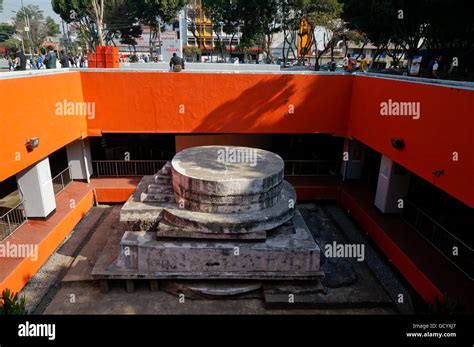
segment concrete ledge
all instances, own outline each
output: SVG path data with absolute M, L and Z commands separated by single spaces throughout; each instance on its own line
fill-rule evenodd
M 19 292 L 29 280 L 47 260 L 50 256 L 64 240 L 65 237 L 72 231 L 75 226 L 86 214 L 93 205 L 94 200 L 92 191 L 86 183 L 72 182 L 66 189 L 57 196 L 57 212 L 47 221 L 29 221 L 8 238 L 1 243 L 8 242 L 11 244 L 22 245 L 30 244 L 37 246 L 38 252 L 38 259 L 26 258 L 2 258 L 0 262 L 0 291 L 6 288 L 8 288 L 15 292 Z M 72 210 L 70 207 L 70 199 L 74 199 L 76 204 Z

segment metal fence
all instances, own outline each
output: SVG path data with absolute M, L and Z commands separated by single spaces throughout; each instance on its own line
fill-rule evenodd
M 166 163 L 166 160 L 100 160 L 98 161 L 92 161 L 93 166 L 94 176 L 99 177 L 132 177 L 148 175 L 152 175 L 159 171 Z M 285 163 L 285 176 L 336 176 L 339 172 L 340 165 L 339 161 L 322 160 L 287 160 Z
M 68 184 L 71 183 L 72 179 L 70 168 L 71 167 L 68 167 L 57 175 L 52 179 L 54 194 L 56 195 L 63 191 Z
M 412 202 L 408 200 L 404 200 L 404 208 L 402 214 L 402 219 L 410 225 L 442 254 L 447 258 L 465 274 L 472 280 L 474 276 L 474 264 L 473 249 L 467 244 L 454 235 L 441 225 Z M 456 249 L 457 255 L 452 253 Z
M 98 161 L 92 161 L 94 176 L 99 177 L 132 177 L 148 175 L 152 175 L 156 173 L 166 164 L 166 160 L 102 160 Z
M 27 221 L 24 209 L 23 201 L 17 205 L 13 208 L 8 211 L 0 217 L 0 242 L 6 238 Z

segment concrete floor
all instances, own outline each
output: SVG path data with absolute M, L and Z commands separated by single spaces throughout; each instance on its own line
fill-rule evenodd
M 32 280 L 23 292 L 28 295 L 30 311 L 36 314 L 186 314 L 194 315 L 201 314 L 231 314 L 244 315 L 257 314 L 261 315 L 272 314 L 397 314 L 396 310 L 385 287 L 367 265 L 356 262 L 352 270 L 346 269 L 337 274 L 336 282 L 344 282 L 345 273 L 354 272 L 359 281 L 329 289 L 329 298 L 333 290 L 333 296 L 338 301 L 333 305 L 284 304 L 286 306 L 269 306 L 258 293 L 248 298 L 218 299 L 214 300 L 206 299 L 192 300 L 188 298 L 182 303 L 178 294 L 162 291 L 151 291 L 147 281 L 136 282 L 134 293 L 126 292 L 124 281 L 113 281 L 109 293 L 102 293 L 97 282 L 91 281 L 89 275 L 111 233 L 122 232 L 123 227 L 117 222 L 120 206 L 111 208 L 93 208 L 81 223 Z M 320 245 L 334 238 L 343 240 L 342 234 L 334 235 L 339 231 L 324 214 L 324 210 L 313 204 L 306 207 L 313 217 L 307 223 L 310 228 L 318 228 L 314 235 Z M 45 273 L 49 276 L 46 284 Z
M 55 296 L 44 312 L 46 314 L 131 314 L 196 315 L 217 315 L 221 314 L 232 315 L 240 315 L 295 314 L 394 314 L 393 309 L 387 308 L 333 309 L 270 309 L 265 307 L 263 300 L 259 299 L 186 300 L 181 304 L 179 296 L 162 291 L 153 292 L 145 287 L 137 288 L 134 293 L 127 293 L 124 287 L 117 285 L 107 293 L 102 294 L 96 284 L 84 282 L 64 285 Z

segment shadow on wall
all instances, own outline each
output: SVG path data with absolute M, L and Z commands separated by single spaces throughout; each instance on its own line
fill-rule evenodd
M 269 126 L 268 119 L 262 120 L 262 115 L 277 113 L 273 119 L 275 123 L 282 120 L 285 116 L 286 105 L 290 97 L 295 91 L 294 86 L 289 86 L 288 80 L 291 76 L 282 75 L 276 78 L 272 76 L 260 82 L 254 84 L 242 91 L 233 99 L 224 103 L 202 118 L 203 122 L 193 130 L 198 133 L 203 132 L 227 132 L 231 133 L 240 132 L 246 132 L 254 128 L 260 128 L 260 125 Z M 275 130 L 269 130 L 270 133 Z
M 193 129 L 193 133 L 320 133 L 325 133 L 341 135 L 345 135 L 350 109 L 350 97 L 352 80 L 339 76 L 289 75 L 269 75 L 262 81 L 255 83 L 249 82 L 250 86 L 242 91 L 232 99 L 223 103 L 206 115 L 201 115 L 202 123 Z M 329 97 L 339 94 L 340 98 L 334 100 Z

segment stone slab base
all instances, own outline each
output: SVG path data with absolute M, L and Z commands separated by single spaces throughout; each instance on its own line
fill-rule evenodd
M 321 277 L 320 266 L 320 250 L 307 227 L 300 213 L 296 210 L 292 223 L 288 223 L 269 232 L 265 241 L 258 242 L 228 241 L 173 240 L 162 241 L 156 240 L 155 234 L 151 232 L 126 232 L 117 246 L 120 250 L 117 261 L 106 264 L 99 262 L 91 273 L 94 278 L 120 278 L 175 279 L 243 279 L 266 280 L 302 280 L 315 279 Z M 106 247 L 104 253 L 110 252 L 111 247 Z M 104 257 L 110 259 L 110 255 L 103 254 Z

